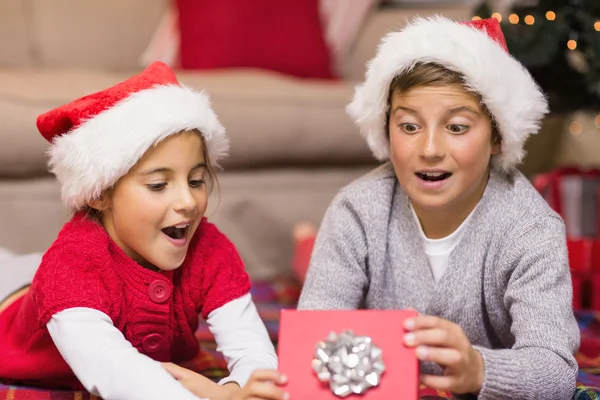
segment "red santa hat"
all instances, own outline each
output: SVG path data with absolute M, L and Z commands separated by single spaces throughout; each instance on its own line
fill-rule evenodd
M 383 37 L 375 57 L 369 62 L 364 83 L 356 88 L 353 101 L 347 106 L 347 111 L 359 127 L 375 157 L 382 161 L 390 158 L 390 150 L 388 136 L 385 130 L 389 88 L 393 78 L 413 67 L 418 62 L 439 64 L 464 76 L 466 87 L 471 91 L 478 93 L 495 121 L 502 139 L 500 155 L 494 157 L 494 163 L 507 172 L 520 163 L 524 155 L 524 143 L 529 136 L 539 131 L 543 117 L 549 111 L 546 98 L 525 67 L 509 54 L 499 22 L 494 18 L 467 22 L 456 22 L 440 16 L 431 18 L 417 18 L 400 31 L 390 33 Z
M 179 84 L 172 70 L 165 64 L 157 62 L 152 64 L 143 72 L 105 90 L 78 99 L 39 116 L 37 120 L 37 126 L 41 134 L 52 144 L 49 150 L 49 161 L 50 171 L 55 174 L 62 186 L 61 192 L 63 201 L 71 210 L 79 210 L 90 201 L 98 198 L 104 190 L 111 187 L 137 163 L 147 150 L 166 138 L 183 131 L 197 129 L 202 135 L 206 144 L 209 161 L 214 164 L 228 152 L 228 140 L 224 129 L 211 107 L 208 96 Z

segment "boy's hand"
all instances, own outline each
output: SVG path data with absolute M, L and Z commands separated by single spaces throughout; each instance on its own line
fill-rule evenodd
M 245 386 L 240 390 L 236 392 L 229 400 L 285 400 L 289 399 L 289 394 L 277 386 L 283 385 L 287 382 L 287 378 L 275 370 L 259 370 L 254 372 Z
M 461 327 L 453 322 L 434 316 L 419 316 L 406 320 L 405 327 L 408 332 L 404 338 L 405 344 L 410 347 L 416 347 L 416 354 L 419 359 L 435 362 L 442 366 L 445 372 L 444 376 L 421 375 L 421 383 L 434 389 L 449 391 L 459 394 L 472 393 L 477 395 L 483 385 L 484 367 L 483 358 L 479 352 L 473 348 L 469 340 Z

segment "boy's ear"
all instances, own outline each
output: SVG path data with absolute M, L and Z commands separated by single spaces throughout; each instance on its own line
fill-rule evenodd
M 495 126 L 493 124 L 492 129 L 492 143 L 491 154 L 493 155 L 497 155 L 501 153 L 501 149 L 502 139 L 500 134 Z
M 496 142 L 492 144 L 492 149 L 491 154 L 494 155 L 499 155 L 501 152 L 501 144 L 500 140 L 497 140 Z

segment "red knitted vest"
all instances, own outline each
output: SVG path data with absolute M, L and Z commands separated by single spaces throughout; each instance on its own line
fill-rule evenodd
M 64 226 L 57 239 L 46 253 L 29 291 L 0 314 L 0 380 L 16 383 L 54 388 L 83 389 L 81 385 L 54 345 L 46 327 L 53 314 L 69 308 L 78 307 L 94 308 L 108 315 L 114 324 L 139 351 L 158 361 L 180 362 L 194 357 L 200 349 L 194 334 L 197 327 L 199 314 L 206 318 L 210 312 L 250 291 L 250 281 L 235 247 L 215 226 L 203 220 L 193 238 L 186 259 L 181 267 L 172 272 L 153 272 L 142 267 L 131 259 L 113 242 L 100 225 L 78 213 Z

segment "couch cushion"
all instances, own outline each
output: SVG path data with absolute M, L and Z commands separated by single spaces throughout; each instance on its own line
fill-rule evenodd
M 375 56 L 376 50 L 382 37 L 389 32 L 393 30 L 400 30 L 409 21 L 417 16 L 428 17 L 435 15 L 442 15 L 448 18 L 461 21 L 465 21 L 471 19 L 473 6 L 469 0 L 466 4 L 454 4 L 446 6 L 441 5 L 428 7 L 388 6 L 371 14 L 369 18 L 365 21 L 362 31 L 345 61 L 340 67 L 340 71 L 346 79 L 363 81 L 366 69 L 366 63 Z
M 32 60 L 32 55 L 31 39 L 34 33 L 31 29 L 30 14 L 25 0 L 11 0 L 7 1 L 0 1 L 0 66 L 26 66 L 31 64 Z
M 260 70 L 228 70 L 216 72 L 182 72 L 178 74 L 183 83 L 196 88 L 205 88 L 212 98 L 215 110 L 231 137 L 231 156 L 222 163 L 223 167 L 232 169 L 292 165 L 331 165 L 368 164 L 373 162 L 369 150 L 343 109 L 352 96 L 352 87 L 349 83 L 314 80 L 305 80 Z M 134 73 L 67 69 L 19 70 L 0 69 L 0 134 L 0 176 L 40 175 L 46 172 L 45 151 L 48 145 L 37 131 L 35 122 L 38 115 L 52 108 L 84 95 L 103 89 L 124 79 Z
M 169 0 L 114 0 L 92 1 L 68 0 L 28 0 L 32 15 L 32 23 L 39 65 L 49 67 L 63 67 L 61 66 L 118 69 L 138 67 L 140 56 L 148 44 L 164 10 Z

